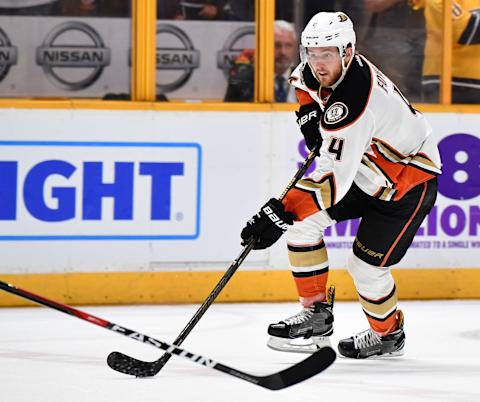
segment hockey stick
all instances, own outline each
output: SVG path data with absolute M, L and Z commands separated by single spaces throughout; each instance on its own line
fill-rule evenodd
M 299 362 L 282 371 L 272 374 L 264 376 L 255 376 L 214 361 L 212 359 L 199 355 L 194 354 L 184 349 L 182 349 L 159 340 L 82 311 L 67 305 L 61 304 L 30 292 L 16 287 L 8 283 L 0 281 L 0 289 L 45 306 L 75 317 L 138 341 L 187 359 L 193 362 L 204 366 L 230 375 L 271 390 L 277 390 L 285 388 L 307 379 L 326 369 L 334 362 L 336 355 L 333 349 L 327 347 L 319 350 L 306 359 Z
M 191 319 L 172 344 L 180 346 L 185 339 L 201 318 L 222 290 L 253 248 L 256 241 L 253 237 L 247 243 L 237 258 L 232 263 L 223 276 Z M 148 362 L 139 360 L 119 352 L 111 352 L 107 360 L 109 366 L 113 369 L 120 372 L 138 377 L 147 377 L 156 375 L 163 367 L 167 363 L 171 356 L 169 352 L 164 353 L 159 359 L 152 362 Z M 283 200 L 288 192 L 303 176 L 315 158 L 319 148 L 318 146 L 312 150 L 296 173 L 278 199 Z

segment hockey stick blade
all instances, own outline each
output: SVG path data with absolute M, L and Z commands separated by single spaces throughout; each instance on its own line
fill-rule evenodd
M 194 354 L 188 351 L 136 331 L 127 328 L 67 305 L 50 300 L 44 297 L 22 289 L 6 282 L 0 281 L 0 289 L 69 315 L 135 340 L 166 351 L 171 355 L 177 355 L 197 364 L 225 373 L 240 379 L 272 390 L 276 390 L 284 388 L 300 382 L 311 377 L 325 369 L 333 363 L 336 357 L 335 352 L 330 348 L 325 348 L 320 350 L 306 359 L 280 372 L 265 376 L 257 376 L 249 374 L 217 362 L 209 358 L 199 355 Z
M 328 368 L 336 360 L 336 354 L 333 349 L 327 346 L 314 353 L 307 358 L 297 363 L 282 371 L 272 374 L 264 376 L 256 376 L 239 371 L 223 365 L 219 363 L 216 364 L 215 369 L 271 390 L 278 390 L 283 389 L 301 382 L 312 377 Z M 112 352 L 108 357 L 107 362 L 110 367 L 117 371 L 132 375 L 147 377 L 155 374 L 144 374 L 150 368 L 149 363 L 138 360 L 119 352 Z
M 123 353 L 114 351 L 109 354 L 107 358 L 107 363 L 110 368 L 119 372 L 137 377 L 137 378 L 150 377 L 156 375 L 159 371 L 157 367 L 158 365 L 158 361 L 150 362 L 143 361 L 124 354 Z
M 252 249 L 253 250 L 256 239 L 252 238 L 247 243 L 237 258 L 232 263 L 220 280 L 181 332 L 173 342 L 174 345 L 180 346 L 205 313 L 245 259 Z M 168 352 L 164 353 L 159 359 L 151 362 L 142 361 L 128 356 L 118 352 L 115 352 L 109 356 L 109 366 L 113 369 L 131 375 L 138 377 L 144 377 L 155 376 L 165 365 L 172 356 Z M 310 153 L 301 166 L 292 178 L 278 199 L 283 200 L 288 192 L 304 175 L 315 158 L 319 151 L 320 144 L 318 144 Z
M 148 377 L 155 376 L 164 366 L 172 356 L 168 352 L 164 353 L 160 358 L 152 362 L 144 361 L 139 360 L 118 352 L 112 352 L 109 356 L 108 361 L 111 368 L 122 373 L 138 377 Z M 256 239 L 251 239 L 236 259 L 232 263 L 213 290 L 202 304 L 186 326 L 172 344 L 179 347 L 212 303 L 236 271 L 248 254 L 253 248 Z

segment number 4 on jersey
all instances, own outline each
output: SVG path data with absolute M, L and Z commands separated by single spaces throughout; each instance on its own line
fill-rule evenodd
M 342 138 L 340 138 L 332 137 L 328 148 L 328 152 L 334 155 L 335 155 L 335 159 L 336 161 L 340 161 L 342 157 L 344 142 L 346 141 Z

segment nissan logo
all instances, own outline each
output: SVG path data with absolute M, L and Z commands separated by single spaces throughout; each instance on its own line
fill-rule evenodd
M 11 66 L 17 64 L 18 52 L 16 47 L 12 46 L 9 38 L 4 31 L 0 27 L 0 82 L 5 78 L 9 71 Z
M 66 90 L 75 91 L 85 89 L 94 83 L 100 76 L 104 68 L 110 64 L 110 49 L 105 46 L 101 37 L 92 27 L 82 22 L 70 21 L 59 25 L 50 32 L 36 52 L 36 61 L 43 69 L 48 78 L 55 84 Z
M 166 93 L 171 92 L 183 86 L 190 78 L 194 70 L 200 66 L 200 52 L 194 49 L 192 42 L 185 32 L 173 25 L 161 23 L 157 25 L 157 43 L 161 44 L 161 47 L 157 47 L 156 52 L 156 69 L 162 73 L 157 74 L 157 89 L 158 93 Z
M 242 39 L 248 36 L 255 36 L 255 26 L 246 26 L 238 29 L 230 34 L 224 44 L 221 50 L 217 51 L 217 67 L 222 70 L 227 77 L 228 73 L 232 65 L 234 60 L 239 56 L 244 49 L 242 48 L 236 48 L 235 45 Z

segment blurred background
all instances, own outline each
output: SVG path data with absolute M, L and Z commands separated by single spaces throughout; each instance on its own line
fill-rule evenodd
M 357 34 L 358 50 L 382 69 L 413 103 L 478 104 L 480 75 L 478 16 L 479 2 L 474 0 L 461 0 L 445 2 L 438 0 L 281 0 L 260 2 L 252 0 L 194 0 L 190 1 L 166 0 L 140 2 L 120 0 L 0 0 L 0 97 L 52 97 L 172 101 L 179 102 L 188 100 L 257 102 L 261 101 L 296 102 L 283 80 L 298 62 L 298 38 L 307 21 L 318 11 L 343 10 L 353 19 Z M 137 99 L 136 92 L 142 84 L 149 88 L 147 99 Z M 156 73 L 152 76 L 142 77 L 144 70 L 154 69 Z M 265 99 L 259 86 L 266 86 L 270 99 Z M 273 78 L 272 82 L 254 83 L 260 77 Z M 273 73 L 271 60 L 263 64 L 261 58 L 269 54 L 273 59 Z

